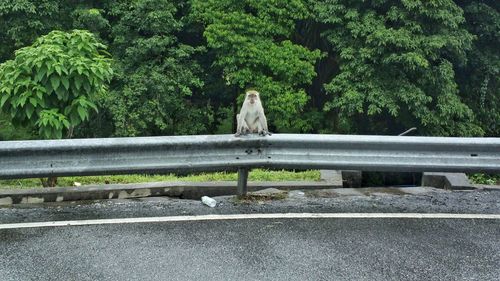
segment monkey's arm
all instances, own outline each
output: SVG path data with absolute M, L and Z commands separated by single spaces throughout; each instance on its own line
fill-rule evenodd
M 241 112 L 237 116 L 237 128 L 235 136 L 240 136 L 241 134 L 245 134 L 249 129 L 248 125 L 245 120 L 245 117 L 247 113 L 247 111 L 242 108 Z

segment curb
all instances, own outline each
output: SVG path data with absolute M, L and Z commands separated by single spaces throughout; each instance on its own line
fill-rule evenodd
M 500 191 L 500 185 L 493 185 L 477 184 L 472 185 L 477 189 L 481 190 L 492 191 Z
M 236 195 L 236 182 L 151 182 L 153 183 L 94 185 L 75 187 L 45 188 L 21 190 L 17 189 L 7 190 L 0 190 L 0 205 L 24 204 L 37 203 L 88 200 L 137 198 L 153 196 L 161 196 L 176 197 L 188 199 L 199 199 L 203 196 L 209 196 Z M 269 188 L 273 188 L 285 190 L 308 189 L 318 189 L 341 188 L 342 182 L 287 181 L 289 182 L 249 182 L 248 191 L 256 191 Z

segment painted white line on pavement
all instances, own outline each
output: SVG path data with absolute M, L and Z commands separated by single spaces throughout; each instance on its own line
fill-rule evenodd
M 250 214 L 206 215 L 184 216 L 149 217 L 129 218 L 106 219 L 84 220 L 56 221 L 2 224 L 0 224 L 0 229 L 36 228 L 45 227 L 78 226 L 93 225 L 116 224 L 141 223 L 179 222 L 200 221 L 227 220 L 262 219 L 380 219 L 384 218 L 389 219 L 500 219 L 500 214 L 461 214 L 439 213 L 430 214 L 424 213 L 272 213 L 268 214 Z

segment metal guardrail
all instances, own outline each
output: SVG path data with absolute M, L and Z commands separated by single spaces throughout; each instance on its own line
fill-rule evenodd
M 57 176 L 150 173 L 193 171 L 239 170 L 240 178 L 238 183 L 239 189 L 245 192 L 248 170 L 254 168 L 325 169 L 375 171 L 396 171 L 487 172 L 500 172 L 500 138 L 462 138 L 338 135 L 285 134 L 275 134 L 267 137 L 253 136 L 236 137 L 232 135 L 180 136 L 59 140 L 37 141 L 8 141 L 0 142 L 0 179 Z

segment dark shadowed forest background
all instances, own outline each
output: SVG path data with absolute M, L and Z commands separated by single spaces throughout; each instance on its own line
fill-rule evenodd
M 287 133 L 397 134 L 417 126 L 416 136 L 500 136 L 500 102 L 499 81 L 500 59 L 500 1 L 496 0 L 281 0 L 114 0 L 92 1 L 62 0 L 0 0 L 0 140 L 52 138 L 216 134 L 234 132 L 234 120 L 246 89 L 253 88 L 260 92 L 272 132 Z

